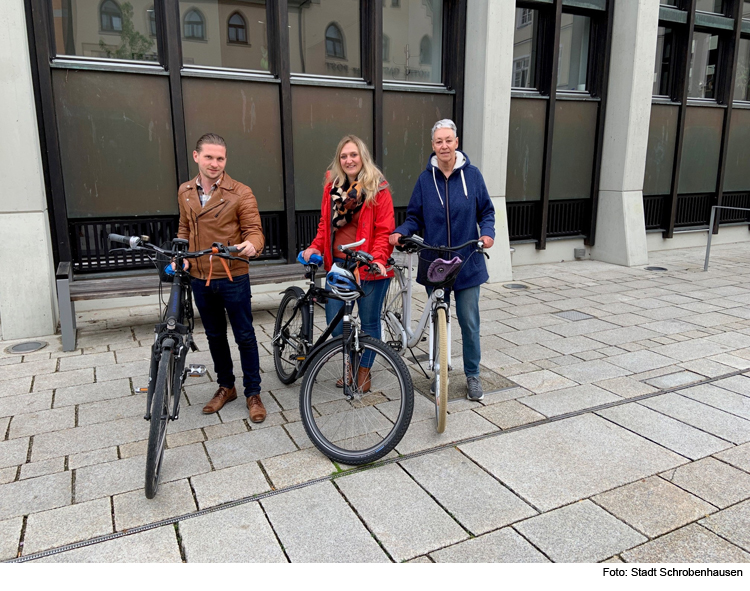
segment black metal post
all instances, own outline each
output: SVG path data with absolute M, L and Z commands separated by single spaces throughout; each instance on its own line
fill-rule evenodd
M 164 40 L 162 44 L 164 51 L 163 63 L 169 74 L 169 82 L 172 122 L 175 146 L 175 159 L 179 185 L 189 180 L 188 145 L 185 126 L 183 93 L 181 78 L 182 59 L 181 36 L 181 29 L 178 0 L 164 0 L 163 9 L 163 17 L 161 21 L 161 30 Z M 191 138 L 192 142 L 198 138 Z M 155 8 L 160 4 L 156 2 Z

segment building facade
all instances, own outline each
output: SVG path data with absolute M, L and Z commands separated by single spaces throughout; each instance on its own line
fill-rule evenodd
M 750 0 L 9 0 L 0 16 L 0 29 L 12 41 L 0 49 L 0 69 L 6 91 L 0 99 L 0 121 L 10 132 L 2 160 L 22 163 L 15 171 L 24 200 L 7 191 L 0 199 L 0 272 L 15 279 L 0 286 L 0 326 L 4 340 L 52 333 L 56 325 L 54 269 L 59 261 L 71 261 L 76 274 L 89 276 L 143 273 L 149 261 L 109 255 L 106 235 L 110 232 L 148 234 L 155 242 L 170 239 L 176 231 L 176 188 L 197 173 L 191 154 L 197 137 L 210 130 L 226 137 L 229 147 L 228 172 L 254 189 L 267 238 L 264 264 L 285 263 L 310 242 L 316 227 L 324 172 L 342 135 L 353 133 L 365 139 L 390 183 L 399 220 L 430 153 L 430 126 L 448 116 L 458 123 L 461 146 L 483 172 L 497 211 L 497 243 L 489 263 L 493 280 L 511 280 L 513 265 L 569 260 L 577 254 L 623 265 L 645 265 L 650 250 L 705 244 L 711 205 L 750 207 Z M 718 241 L 748 240 L 748 212 L 724 210 Z

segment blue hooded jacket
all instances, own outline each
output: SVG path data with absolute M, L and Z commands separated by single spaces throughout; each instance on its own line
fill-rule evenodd
M 406 236 L 421 234 L 425 241 L 432 246 L 446 246 L 459 245 L 471 240 L 477 240 L 481 236 L 495 237 L 495 217 L 494 208 L 481 173 L 462 151 L 457 150 L 454 171 L 447 179 L 439 168 L 436 155 L 432 154 L 425 170 L 420 174 L 409 203 L 405 222 L 393 231 Z M 483 255 L 477 253 L 464 265 L 453 287 L 454 291 L 477 286 L 487 281 L 489 277 Z M 468 248 L 460 255 L 467 256 L 472 250 Z

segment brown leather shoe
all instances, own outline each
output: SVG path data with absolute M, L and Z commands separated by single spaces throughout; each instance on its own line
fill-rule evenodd
M 203 409 L 203 414 L 211 414 L 219 411 L 226 403 L 236 399 L 237 395 L 235 387 L 230 388 L 220 387 L 219 388 L 213 397 L 206 405 Z
M 357 382 L 358 386 L 360 390 L 364 393 L 369 392 L 371 388 L 371 381 L 370 368 L 361 367 L 358 369 Z
M 264 421 L 266 417 L 266 410 L 261 400 L 260 395 L 254 395 L 247 398 L 247 406 L 249 413 L 250 420 L 254 423 L 260 423 Z

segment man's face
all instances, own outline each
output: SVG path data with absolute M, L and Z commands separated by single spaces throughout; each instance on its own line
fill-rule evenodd
M 452 129 L 446 128 L 440 128 L 435 131 L 432 141 L 432 147 L 439 161 L 448 164 L 452 163 L 455 155 L 455 152 L 458 147 L 458 139 Z
M 202 144 L 200 152 L 194 150 L 193 155 L 194 160 L 197 164 L 201 175 L 213 183 L 219 179 L 225 169 L 226 161 L 226 147 L 212 144 Z

